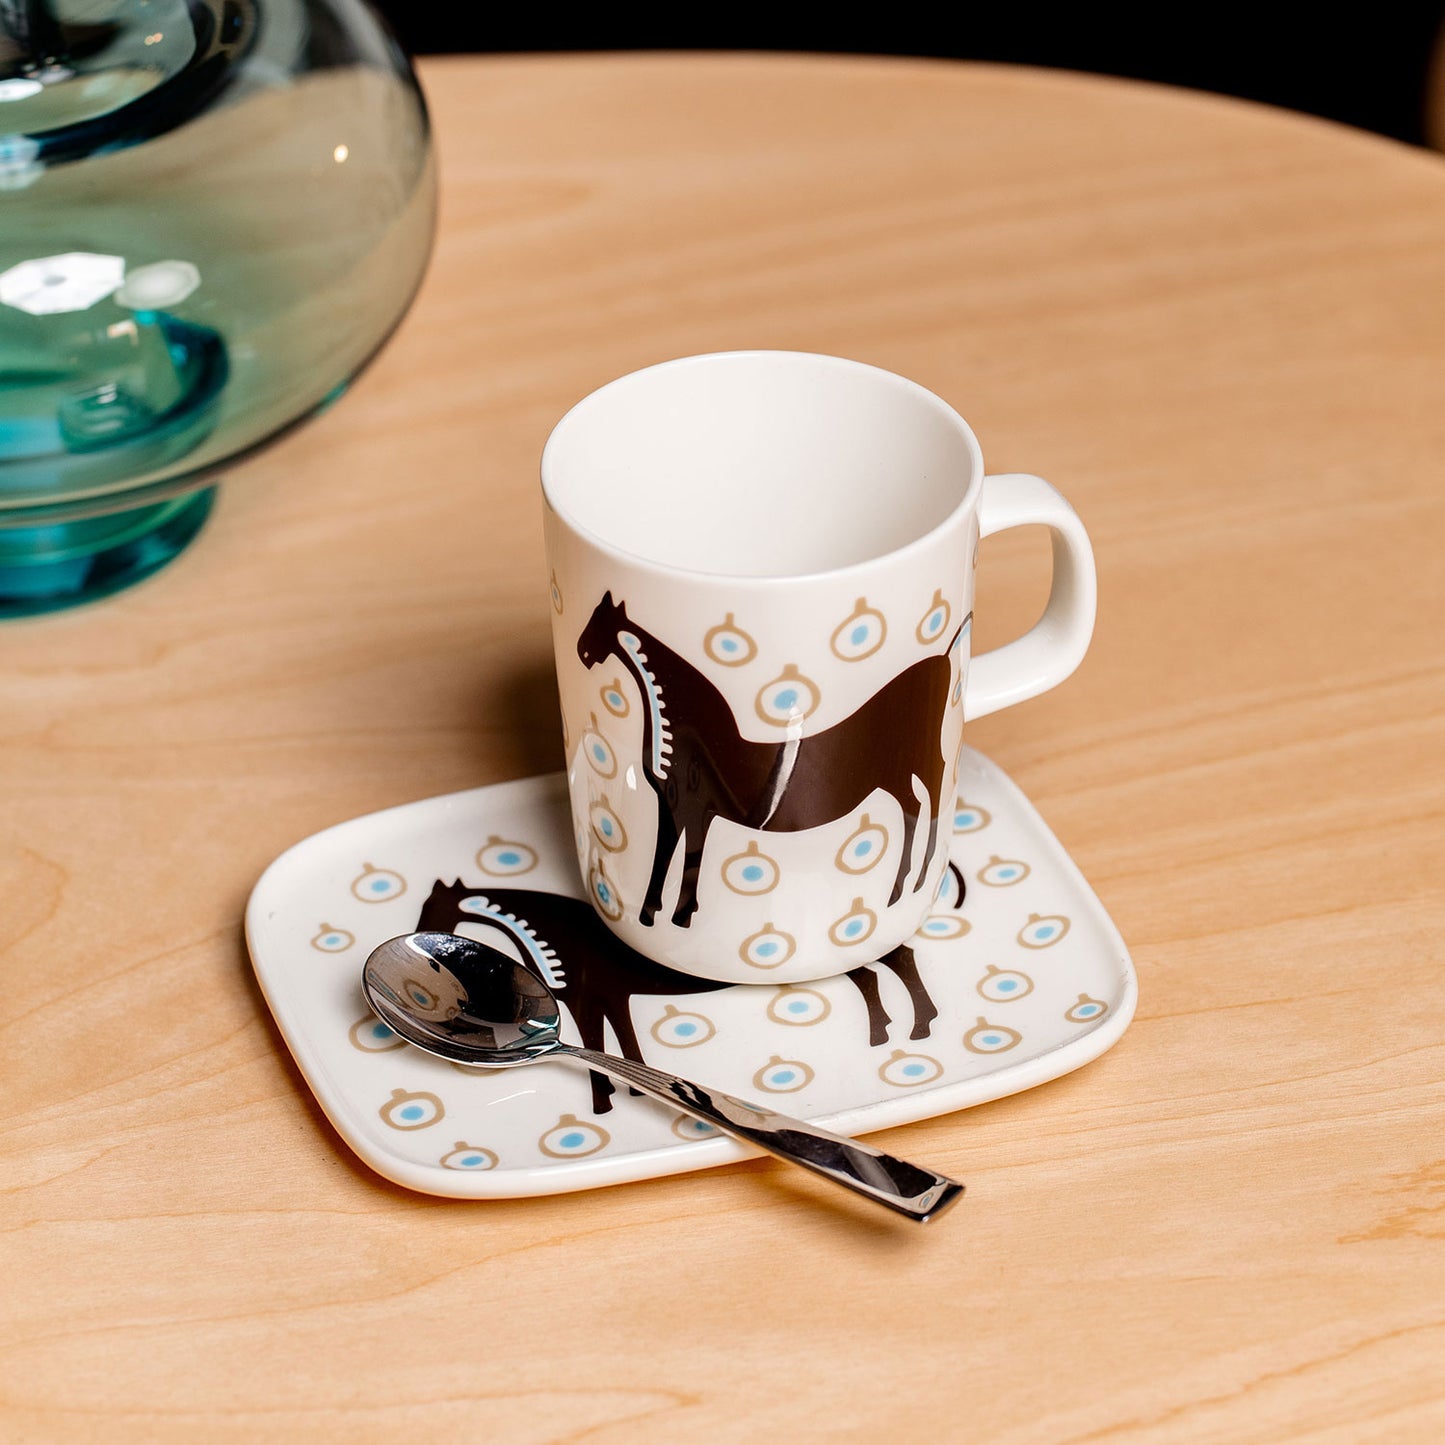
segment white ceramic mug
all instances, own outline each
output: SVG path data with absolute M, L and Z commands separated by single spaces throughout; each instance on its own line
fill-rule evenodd
M 931 908 L 946 869 L 962 722 L 1037 695 L 1070 675 L 1088 649 L 1095 613 L 1095 563 L 1084 527 L 1068 503 L 1040 477 L 1018 474 L 985 477 L 979 445 L 965 421 L 939 397 L 907 379 L 857 362 L 806 353 L 752 351 L 693 356 L 628 374 L 584 398 L 555 427 L 541 459 L 554 638 L 576 843 L 590 898 L 613 932 L 643 954 L 693 975 L 726 982 L 793 983 L 841 973 L 883 956 L 910 938 Z M 1052 529 L 1054 582 L 1043 618 L 1024 637 L 972 660 L 968 651 L 979 537 L 1028 523 Z

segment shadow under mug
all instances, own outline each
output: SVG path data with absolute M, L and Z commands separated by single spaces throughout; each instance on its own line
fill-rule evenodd
M 967 423 L 940 398 L 910 380 L 858 362 L 808 353 L 752 351 L 686 357 L 629 374 L 588 395 L 559 421 L 542 455 L 544 521 L 575 844 L 591 902 L 615 934 L 654 961 L 717 982 L 793 983 L 842 973 L 904 948 L 944 888 L 962 723 L 1042 693 L 1073 672 L 1090 644 L 1097 598 L 1093 553 L 1077 513 L 1046 481 L 1027 474 L 985 476 L 980 448 Z M 1040 622 L 1015 642 L 969 658 L 978 539 L 1029 523 L 1052 531 L 1052 591 Z

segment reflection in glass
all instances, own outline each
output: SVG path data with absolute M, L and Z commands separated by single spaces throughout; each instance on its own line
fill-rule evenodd
M 336 398 L 404 313 L 424 268 L 433 229 L 435 178 L 424 104 L 404 61 L 372 11 L 358 0 L 0 0 L 0 614 L 66 604 L 131 581 L 168 559 L 199 525 L 210 498 L 185 494 L 213 481 L 213 470 Z

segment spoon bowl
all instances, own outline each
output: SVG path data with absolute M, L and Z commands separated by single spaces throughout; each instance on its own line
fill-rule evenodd
M 560 1009 L 547 987 L 535 974 L 500 951 L 456 934 L 425 932 L 393 938 L 372 951 L 363 968 L 363 987 L 373 1011 L 404 1040 L 454 1062 L 482 1068 L 502 1068 L 534 1062 L 555 1052 L 560 1043 Z

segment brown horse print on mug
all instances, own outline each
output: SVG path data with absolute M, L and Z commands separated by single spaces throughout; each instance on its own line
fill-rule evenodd
M 680 847 L 684 854 L 681 885 L 671 922 L 687 928 L 698 908 L 699 875 L 709 828 L 719 818 L 759 832 L 800 832 L 847 818 L 880 788 L 898 803 L 904 826 L 889 906 L 900 900 L 908 879 L 923 792 L 929 811 L 926 845 L 912 888 L 922 889 L 935 854 L 944 780 L 950 761 L 944 754 L 943 731 L 952 685 L 952 651 L 962 624 L 944 650 L 909 665 L 846 717 L 825 730 L 763 743 L 742 737 L 727 699 L 699 670 L 634 621 L 609 590 L 595 608 L 576 645 L 579 658 L 588 669 L 614 659 L 631 674 L 644 701 L 642 769 L 657 801 L 657 835 L 648 888 L 638 916 L 642 926 L 653 926 L 670 864 Z M 759 714 L 777 724 L 806 714 L 816 702 L 807 680 L 793 671 L 759 697 Z

